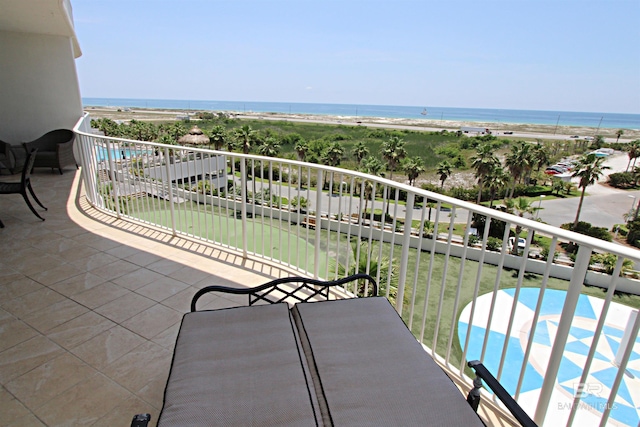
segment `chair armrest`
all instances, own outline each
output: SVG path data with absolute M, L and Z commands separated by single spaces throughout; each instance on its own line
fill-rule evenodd
M 191 303 L 191 312 L 197 311 L 196 305 L 199 298 L 206 293 L 214 292 L 218 292 L 244 295 L 248 295 L 250 306 L 259 301 L 271 303 L 277 303 L 284 302 L 287 298 L 292 298 L 300 302 L 307 302 L 318 296 L 321 296 L 328 300 L 329 296 L 329 288 L 333 286 L 339 286 L 354 281 L 360 281 L 365 283 L 365 290 L 368 290 L 366 283 L 370 284 L 372 288 L 374 297 L 378 292 L 377 284 L 371 276 L 364 274 L 356 274 L 334 281 L 324 281 L 301 277 L 288 277 L 277 279 L 255 287 L 249 288 L 235 288 L 213 285 L 200 289 L 194 296 Z M 290 284 L 299 284 L 292 290 Z M 365 296 L 370 295 L 366 291 Z
M 521 425 L 525 427 L 537 427 L 537 425 L 522 408 L 504 388 L 500 383 L 480 361 L 474 360 L 476 361 L 470 361 L 466 364 L 474 370 L 477 376 L 486 382 L 487 385 L 502 402 Z M 468 401 L 472 394 L 473 388 L 469 394 Z

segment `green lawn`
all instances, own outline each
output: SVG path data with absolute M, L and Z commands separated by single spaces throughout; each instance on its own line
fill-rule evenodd
M 428 293 L 423 342 L 432 348 L 438 314 L 441 318 L 435 350 L 443 356 L 451 346 L 451 362 L 459 367 L 462 352 L 457 333 L 457 321 L 464 307 L 473 300 L 475 285 L 479 266 L 478 262 L 466 260 L 462 269 L 462 259 L 450 257 L 445 273 L 445 257 L 442 253 L 433 255 L 433 276 L 428 280 L 431 253 L 410 249 L 405 291 L 405 302 L 402 317 L 409 326 L 410 320 L 410 304 L 414 296 L 414 282 L 416 283 L 412 331 L 419 338 L 422 327 L 422 313 Z M 313 271 L 313 253 L 316 235 L 315 231 L 285 222 L 258 216 L 247 221 L 248 233 L 248 251 L 283 260 L 308 271 Z M 177 228 L 187 233 L 208 238 L 226 245 L 241 246 L 241 221 L 226 214 L 225 210 L 189 202 L 173 205 L 177 215 Z M 348 243 L 346 236 L 321 229 L 320 234 L 320 247 L 319 276 L 334 279 L 336 262 L 345 265 L 348 257 L 353 262 L 352 245 L 358 244 L 355 237 Z M 155 199 L 148 199 L 143 203 L 138 202 L 138 206 L 148 207 L 136 217 L 144 220 L 154 222 L 170 227 L 170 213 L 167 202 Z M 497 267 L 484 263 L 479 283 L 479 295 L 492 292 L 499 272 Z M 498 289 L 515 288 L 518 282 L 518 271 L 502 269 Z M 382 256 L 392 260 L 398 269 L 402 247 L 382 243 Z M 614 296 L 614 301 L 640 309 L 640 296 L 620 294 Z M 540 287 L 542 277 L 535 274 L 524 274 L 522 287 Z M 566 290 L 570 282 L 550 277 L 547 286 L 551 289 Z M 606 295 L 603 289 L 592 287 L 584 287 L 582 293 L 602 298 Z M 452 325 L 454 330 L 452 342 L 448 343 Z M 149 205 L 158 211 L 154 214 L 148 212 Z M 459 293 L 457 307 L 454 301 Z M 510 310 L 511 306 L 497 308 Z M 438 307 L 441 300 L 442 304 L 439 314 Z M 460 289 L 457 284 L 462 276 Z M 383 283 L 387 278 L 380 278 Z
M 247 220 L 247 251 L 271 258 L 288 261 L 295 266 L 313 272 L 314 255 L 313 257 L 315 232 L 309 229 L 265 217 L 258 216 Z M 242 221 L 234 216 L 231 209 L 227 215 L 226 210 L 206 205 L 189 202 L 181 204 L 174 204 L 174 210 L 176 214 L 176 226 L 177 230 L 191 235 L 204 238 L 231 247 L 242 247 Z M 151 203 L 141 202 L 132 211 L 131 215 L 141 220 L 159 224 L 168 228 L 172 228 L 170 206 L 162 200 L 146 198 Z M 326 271 L 326 257 L 322 257 L 319 265 L 320 271 Z M 284 233 L 279 232 L 280 228 L 284 229 Z

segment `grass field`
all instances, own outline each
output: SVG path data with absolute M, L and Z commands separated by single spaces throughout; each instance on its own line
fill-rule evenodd
M 452 257 L 447 260 L 443 254 L 436 254 L 410 249 L 405 289 L 403 318 L 416 337 L 424 334 L 423 342 L 442 356 L 451 348 L 450 362 L 457 366 L 461 363 L 462 349 L 458 339 L 458 319 L 464 307 L 473 300 L 479 269 L 479 263 Z M 305 271 L 314 271 L 314 251 L 316 235 L 315 231 L 296 225 L 266 217 L 257 216 L 247 220 L 247 250 L 268 258 L 283 260 Z M 205 238 L 230 247 L 242 247 L 242 225 L 240 220 L 235 218 L 234 212 L 190 202 L 174 204 L 177 230 L 193 236 Z M 354 263 L 352 248 L 359 243 L 355 237 L 348 241 L 345 235 L 320 229 L 320 253 L 318 269 L 320 277 L 331 279 L 336 276 L 336 263 Z M 519 271 L 506 269 L 499 271 L 498 267 L 484 264 L 479 279 L 478 295 L 493 292 L 499 274 L 498 289 L 516 288 Z M 137 218 L 171 228 L 170 210 L 166 201 L 148 198 L 137 202 Z M 380 252 L 383 258 L 390 259 L 397 269 L 402 248 L 384 242 L 380 248 L 376 243 L 376 257 Z M 613 297 L 616 302 L 640 309 L 640 296 L 620 294 Z M 540 287 L 542 279 L 540 275 L 526 273 L 521 281 L 523 287 Z M 569 281 L 549 277 L 547 285 L 550 289 L 567 290 Z M 604 298 L 605 290 L 593 287 L 583 287 L 583 294 Z M 438 316 L 441 320 L 437 330 L 437 339 L 434 343 Z M 415 308 L 411 319 L 410 309 L 412 301 Z M 433 261 L 432 275 L 429 281 L 429 268 Z M 511 307 L 496 307 L 503 310 L 511 310 Z M 426 312 L 423 326 L 423 311 Z M 380 281 L 387 281 L 385 276 Z

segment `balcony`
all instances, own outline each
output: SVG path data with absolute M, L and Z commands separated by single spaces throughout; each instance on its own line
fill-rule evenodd
M 78 154 L 83 166 L 81 173 L 58 176 L 39 169 L 34 176 L 34 189 L 48 209 L 45 223 L 32 216 L 20 198 L 3 197 L 0 214 L 7 228 L 0 230 L 0 383 L 0 425 L 115 424 L 128 422 L 134 413 L 149 412 L 157 418 L 180 319 L 196 290 L 211 283 L 244 286 L 291 274 L 330 279 L 358 270 L 374 275 L 416 336 L 464 392 L 472 385 L 464 360 L 482 359 L 531 415 L 545 424 L 596 425 L 602 419 L 636 426 L 638 421 L 622 411 L 624 400 L 639 394 L 625 373 L 609 362 L 611 382 L 594 382 L 592 373 L 601 371 L 602 342 L 589 341 L 568 377 L 564 355 L 575 350 L 577 330 L 589 330 L 603 341 L 622 335 L 625 321 L 615 323 L 612 313 L 624 318 L 614 300 L 614 291 L 637 292 L 637 280 L 619 276 L 624 258 L 640 262 L 640 252 L 360 173 L 292 161 L 99 137 L 89 133 L 87 116 L 78 125 Z M 209 162 L 212 157 L 223 159 L 230 184 L 225 188 L 205 184 L 210 177 L 200 176 L 195 164 Z M 488 249 L 490 226 L 480 231 L 476 241 L 468 232 L 479 216 L 504 228 L 502 245 L 496 252 Z M 493 425 L 509 425 L 511 418 L 485 393 L 481 415 Z M 612 275 L 588 268 L 593 251 L 611 253 L 617 258 Z M 178 163 L 203 183 L 172 179 L 169 166 Z M 516 253 L 509 253 L 508 236 L 517 228 L 526 245 Z M 630 347 L 617 363 L 633 375 L 636 361 Z M 241 302 L 217 296 L 202 305 L 207 308 L 228 307 Z M 555 255 L 568 241 L 577 247 L 575 262 Z M 591 303 L 593 319 L 585 315 L 583 300 L 589 294 L 601 296 L 602 303 Z M 144 172 L 152 167 L 166 167 L 167 173 L 151 178 Z M 575 378 L 584 387 L 576 392 L 565 383 Z M 546 253 L 535 245 L 543 235 L 549 243 Z M 539 336 L 545 326 L 548 345 L 541 350 Z M 556 312 L 544 304 L 561 300 Z M 334 192 L 315 190 L 323 183 Z M 390 221 L 381 220 L 388 208 Z M 529 308 L 524 319 L 522 303 Z

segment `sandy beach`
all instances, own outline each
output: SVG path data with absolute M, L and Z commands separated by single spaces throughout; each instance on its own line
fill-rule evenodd
M 507 132 L 513 132 L 505 136 L 516 138 L 533 138 L 563 140 L 569 140 L 576 135 L 581 138 L 602 135 L 607 142 L 615 142 L 617 129 L 586 127 L 558 126 L 548 125 L 498 123 L 425 119 L 416 120 L 410 119 L 398 119 L 378 117 L 333 116 L 323 115 L 245 112 L 226 112 L 233 117 L 239 119 L 254 119 L 321 123 L 415 130 L 424 131 L 440 131 L 444 129 L 454 131 L 466 126 L 489 128 L 495 135 L 502 136 Z M 85 109 L 93 118 L 108 118 L 114 120 L 122 120 L 161 121 L 180 120 L 188 115 L 192 120 L 197 120 L 197 111 L 136 108 L 125 111 L 116 107 L 89 107 Z M 640 130 L 625 130 L 624 135 L 620 138 L 620 142 L 627 142 L 640 138 Z

